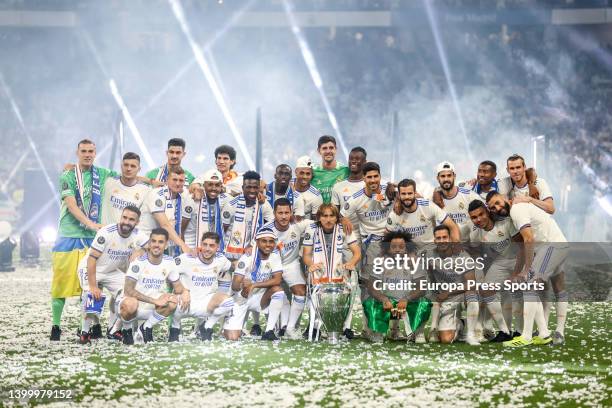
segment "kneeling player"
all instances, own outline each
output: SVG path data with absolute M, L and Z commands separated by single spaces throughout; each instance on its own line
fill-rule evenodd
M 251 253 L 243 255 L 239 260 L 232 282 L 232 289 L 235 293 L 234 298 L 236 304 L 233 310 L 233 315 L 225 322 L 224 331 L 225 337 L 230 340 L 238 340 L 241 335 L 248 311 L 268 313 L 266 328 L 261 340 L 278 340 L 274 332 L 275 327 L 280 316 L 281 310 L 286 299 L 286 295 L 281 287 L 282 275 L 282 262 L 279 254 L 275 251 L 277 236 L 273 230 L 261 228 L 256 235 L 256 246 Z
M 438 225 L 434 229 L 435 248 L 427 252 L 426 262 L 429 275 L 429 284 L 436 287 L 434 291 L 435 301 L 440 302 L 440 314 L 438 326 L 440 343 L 448 344 L 453 342 L 464 328 L 460 316 L 463 305 L 467 302 L 467 331 L 466 342 L 471 345 L 479 345 L 474 332 L 478 317 L 479 310 L 478 295 L 473 289 L 468 290 L 469 281 L 475 282 L 475 269 L 467 266 L 474 263 L 467 261 L 473 259 L 464 251 L 459 249 L 451 241 L 450 229 L 445 225 Z
M 176 310 L 178 301 L 184 310 L 189 309 L 190 294 L 181 283 L 175 269 L 174 259 L 163 254 L 167 246 L 169 237 L 168 232 L 162 228 L 154 228 L 151 233 L 147 253 L 131 263 L 126 274 L 123 294 L 119 295 L 118 300 L 120 315 L 123 322 L 123 344 L 133 344 L 132 323 L 136 320 L 146 320 L 138 329 L 145 343 L 153 341 L 152 328 Z M 167 283 L 171 284 L 174 290 L 174 294 L 164 292 Z
M 222 317 L 231 311 L 234 305 L 234 301 L 229 294 L 231 278 L 232 264 L 222 253 L 218 252 L 220 240 L 218 233 L 208 231 L 203 234 L 201 240 L 201 245 L 197 250 L 197 255 L 183 254 L 175 259 L 176 269 L 186 288 L 190 290 L 191 302 L 187 310 L 178 306 L 174 313 L 169 334 L 169 342 L 178 341 L 180 331 L 182 317 L 193 317 L 207 320 L 199 325 L 200 336 L 202 340 L 212 340 L 212 336 L 214 324 Z
M 369 338 L 372 342 L 381 342 L 389 327 L 390 321 L 404 318 L 406 331 L 415 342 L 420 343 L 426 342 L 423 330 L 430 313 L 431 301 L 421 297 L 425 292 L 420 289 L 422 281 L 426 281 L 426 273 L 421 267 L 407 268 L 395 264 L 393 268 L 384 268 L 380 274 L 374 271 L 368 282 L 368 291 L 371 296 L 363 302 L 364 313 L 367 317 L 367 323 L 372 333 Z M 382 241 L 383 259 L 401 257 L 407 255 L 414 259 L 416 255 L 416 246 L 411 243 L 410 233 L 397 231 L 386 233 Z M 421 302 L 425 303 L 428 307 L 419 307 Z
M 148 240 L 146 235 L 137 231 L 135 227 L 139 220 L 140 210 L 134 206 L 127 206 L 122 210 L 120 223 L 107 225 L 98 231 L 88 252 L 88 256 L 81 260 L 78 272 L 83 290 L 82 298 L 83 302 L 83 318 L 79 342 L 82 344 L 89 343 L 91 338 L 100 338 L 102 334 L 99 319 L 105 298 L 100 289 L 105 289 L 115 297 L 123 286 L 125 279 L 124 271 L 135 248 L 145 246 Z M 110 302 L 109 335 L 117 319 L 114 297 Z M 112 338 L 120 339 L 120 335 Z

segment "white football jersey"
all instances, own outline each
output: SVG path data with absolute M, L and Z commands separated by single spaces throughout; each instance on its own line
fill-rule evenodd
M 567 242 L 566 238 L 555 221 L 552 216 L 533 204 L 529 203 L 518 203 L 511 206 L 510 215 L 515 227 L 519 231 L 527 226 L 532 228 L 535 243 L 560 243 Z
M 343 206 L 341 212 L 342 216 L 350 218 L 354 214 L 357 222 L 354 228 L 358 226 L 362 239 L 371 236 L 383 236 L 385 231 L 387 217 L 392 207 L 392 203 L 385 196 L 387 182 L 381 182 L 381 193 L 368 197 L 365 193 L 365 187 L 354 194 Z
M 510 177 L 506 177 L 500 182 L 503 183 L 505 189 L 509 190 L 508 197 L 511 198 L 520 195 L 529 196 L 529 189 L 527 183 L 521 187 L 514 183 Z M 544 200 L 548 198 L 553 198 L 552 192 L 547 182 L 543 178 L 538 177 L 534 184 L 539 193 L 539 200 Z
M 135 249 L 144 247 L 148 242 L 149 236 L 135 228 L 129 236 L 125 238 L 119 234 L 117 223 L 102 227 L 97 233 L 90 247 L 102 253 L 96 263 L 96 274 L 102 274 L 118 270 L 124 270 L 127 268 L 129 259 Z M 92 249 L 89 249 L 86 256 L 79 262 L 78 269 L 87 269 L 87 260 Z
M 260 261 L 260 264 L 258 268 L 254 265 L 253 258 L 257 249 L 254 247 L 251 255 L 247 254 L 242 255 L 238 262 L 234 275 L 241 275 L 245 278 L 255 283 L 270 280 L 273 276 L 273 274 L 282 273 L 282 261 L 280 255 L 277 251 L 272 252 L 268 258 Z M 254 288 L 251 293 L 252 294 L 263 292 L 267 289 L 263 288 Z M 240 302 L 245 301 L 240 297 L 234 299 Z
M 475 263 L 473 259 L 467 252 L 462 250 L 457 254 L 447 257 L 442 257 L 435 248 L 427 251 L 425 255 L 426 263 L 426 268 L 433 281 L 437 283 L 459 283 L 464 281 L 463 275 L 468 272 L 474 271 Z M 466 267 L 468 266 L 473 266 L 470 268 Z
M 462 187 L 458 187 L 457 193 L 453 198 L 448 199 L 443 196 L 444 207 L 443 209 L 457 225 L 460 231 L 461 237 L 461 241 L 464 242 L 468 240 L 471 229 L 472 231 L 473 224 L 470 219 L 468 212 L 469 203 L 474 200 L 481 200 L 480 196 L 473 191 Z
M 356 193 L 361 190 L 365 187 L 365 183 L 363 180 L 357 181 L 350 181 L 349 179 L 334 184 L 332 191 L 331 204 L 338 206 L 341 210 L 347 201 Z M 349 218 L 349 220 L 353 225 L 357 226 L 358 220 L 354 212 Z
M 386 229 L 390 231 L 402 231 L 410 233 L 413 241 L 419 248 L 423 244 L 432 243 L 434 239 L 433 232 L 434 227 L 443 223 L 448 216 L 447 213 L 434 203 L 424 199 L 416 199 L 417 207 L 415 211 L 410 213 L 405 210 L 398 216 L 395 212 L 391 211 L 387 219 Z
M 469 240 L 471 245 L 477 245 L 484 244 L 485 253 L 493 253 L 496 259 L 512 259 L 516 258 L 516 246 L 512 246 L 512 238 L 519 233 L 510 218 L 508 217 L 495 221 L 492 229 L 488 231 L 474 226 L 470 234 Z
M 111 177 L 106 179 L 104 189 L 104 194 L 102 200 L 102 224 L 105 225 L 118 223 L 121 219 L 121 215 L 123 210 L 126 206 L 131 205 L 141 209 L 143 203 L 150 189 L 149 185 L 139 182 L 132 186 L 127 186 L 122 183 L 120 178 Z
M 198 217 L 202 218 L 201 224 L 202 228 L 199 232 L 200 236 L 205 232 L 210 231 L 215 231 L 216 222 L 215 217 L 214 205 L 210 205 L 210 212 L 209 207 L 205 201 L 204 197 L 200 203 L 194 203 L 193 211 L 191 213 L 190 221 L 185 230 L 184 238 L 185 244 L 191 248 L 196 248 L 196 233 L 198 221 Z M 224 193 L 223 193 L 217 197 L 220 208 L 220 218 L 225 205 L 232 197 Z
M 322 196 L 318 189 L 309 185 L 309 189 L 304 192 L 300 192 L 294 189 L 293 191 L 294 203 L 293 211 L 294 215 L 303 217 L 310 220 L 313 220 L 319 208 L 323 203 Z
M 231 231 L 231 225 L 233 224 L 238 205 L 240 201 L 239 196 L 232 199 L 225 204 L 222 210 L 222 221 L 224 226 L 230 226 L 228 232 Z M 253 237 L 250 236 L 255 209 L 255 205 L 244 208 L 247 236 L 243 242 L 250 242 Z M 262 211 L 262 225 L 270 222 L 274 220 L 274 216 L 272 208 L 266 200 L 260 207 Z
M 175 226 L 176 218 L 176 209 L 179 198 L 171 198 L 167 187 L 161 187 L 150 190 L 144 202 L 141 210 L 142 212 L 139 228 L 148 234 L 153 229 L 159 227 L 153 216 L 156 213 L 164 213 L 170 222 L 170 225 Z M 191 218 L 191 215 L 194 210 L 194 206 L 193 201 L 188 193 L 181 193 L 181 207 L 179 213 L 182 218 Z
M 276 233 L 278 238 L 277 241 L 277 247 L 281 257 L 283 265 L 287 265 L 291 263 L 299 260 L 300 250 L 300 241 L 306 229 L 312 224 L 312 220 L 306 220 L 306 219 L 296 223 L 290 223 L 288 229 L 284 231 L 280 231 L 276 226 L 274 221 L 265 225 L 261 228 L 273 229 Z
M 198 298 L 202 298 L 207 295 L 218 291 L 228 293 L 230 289 L 231 279 L 231 263 L 222 253 L 218 252 L 209 264 L 202 261 L 200 257 L 187 254 L 183 254 L 175 258 L 176 271 L 179 275 L 184 286 L 190 290 L 190 294 L 193 299 Z
M 126 279 L 132 279 L 137 282 L 135 289 L 139 292 L 149 297 L 156 298 L 165 292 L 167 283 L 175 282 L 179 280 L 179 276 L 175 269 L 175 263 L 172 257 L 164 255 L 160 263 L 156 265 L 150 262 L 147 253 L 131 263 L 126 273 Z

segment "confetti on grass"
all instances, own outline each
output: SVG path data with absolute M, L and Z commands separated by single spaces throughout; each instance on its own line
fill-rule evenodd
M 309 405 L 358 407 L 375 405 L 428 407 L 445 405 L 459 407 L 477 405 L 515 407 L 535 405 L 555 407 L 568 402 L 572 405 L 596 407 L 610 405 L 612 348 L 606 334 L 610 333 L 609 303 L 570 305 L 567 333 L 565 347 L 539 347 L 517 350 L 491 344 L 473 348 L 462 343 L 449 346 L 435 344 L 418 345 L 395 342 L 373 345 L 359 339 L 339 346 L 288 340 L 273 344 L 249 338 L 236 343 L 217 339 L 210 343 L 203 343 L 190 336 L 178 344 L 165 344 L 166 324 L 156 327 L 157 343 L 127 347 L 104 338 L 86 346 L 79 345 L 75 334 L 79 319 L 78 300 L 67 301 L 64 317 L 62 342 L 53 345 L 48 339 L 50 324 L 50 271 L 42 269 L 21 269 L 14 273 L 0 274 L 0 284 L 4 291 L 0 324 L 4 329 L 0 335 L 0 376 L 3 390 L 31 388 L 74 390 L 74 404 L 86 403 L 90 406 L 205 406 L 233 407 L 242 405 L 288 407 Z M 66 401 L 57 401 L 49 406 L 66 406 Z M 3 405 L 17 405 L 19 401 L 3 401 Z M 355 326 L 360 326 L 360 311 L 356 315 Z

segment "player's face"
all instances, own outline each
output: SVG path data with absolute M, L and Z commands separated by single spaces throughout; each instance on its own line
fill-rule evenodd
M 380 185 L 381 177 L 379 172 L 375 170 L 370 170 L 372 171 L 368 171 L 364 176 L 364 179 L 368 189 L 371 192 L 378 191 L 380 187 Z
M 257 240 L 257 244 L 258 248 L 264 255 L 268 255 L 272 253 L 275 247 L 276 243 L 276 242 L 273 238 L 269 237 L 265 237 Z
M 140 164 L 138 160 L 134 159 L 127 159 L 122 161 L 121 169 L 122 173 L 122 176 L 128 179 L 131 179 L 135 178 L 140 170 Z
M 507 171 L 510 176 L 515 183 L 522 181 L 525 175 L 526 169 L 525 165 L 521 159 L 509 161 L 507 163 Z
M 167 241 L 164 235 L 151 234 L 149 242 L 149 252 L 155 257 L 159 257 L 163 255 L 163 251 L 166 249 Z
M 406 242 L 401 238 L 395 238 L 391 240 L 389 250 L 389 254 L 393 256 L 399 254 L 405 254 L 406 252 Z
M 120 222 L 119 223 L 119 231 L 122 236 L 128 236 L 133 230 L 137 224 L 139 220 L 139 215 L 129 210 L 124 210 L 122 213 Z
M 167 151 L 166 150 L 168 163 L 170 165 L 180 165 L 183 157 L 185 156 L 185 152 L 182 147 L 178 146 L 172 146 L 170 147 L 169 147 Z
M 474 225 L 482 229 L 488 228 L 491 221 L 490 216 L 487 210 L 482 207 L 481 207 L 469 212 L 470 218 Z
M 510 209 L 510 204 L 499 194 L 492 197 L 487 204 L 489 208 L 492 213 L 498 216 L 505 217 L 509 215 Z
M 235 160 L 231 160 L 229 155 L 224 153 L 221 153 L 216 156 L 216 164 L 217 170 L 223 174 L 225 174 L 230 171 L 231 167 L 235 164 Z
M 208 238 L 203 240 L 202 239 L 201 245 L 199 250 L 202 255 L 205 259 L 209 259 L 215 256 L 215 255 L 219 248 L 219 244 L 213 239 L 212 238 Z
M 205 181 L 204 186 L 205 192 L 207 197 L 213 200 L 215 199 L 221 194 L 223 186 L 221 181 Z
M 483 185 L 490 185 L 495 178 L 496 177 L 496 173 L 490 165 L 485 164 L 481 164 L 478 168 L 477 175 L 477 180 L 478 184 Z
M 447 191 L 451 190 L 454 186 L 455 178 L 455 173 L 449 170 L 445 170 L 438 173 L 437 179 L 441 188 Z
M 351 173 L 359 173 L 363 170 L 362 169 L 366 162 L 366 157 L 363 153 L 358 151 L 354 151 L 349 154 L 349 166 Z
M 256 200 L 260 189 L 260 184 L 259 180 L 249 179 L 243 181 L 243 193 L 246 199 L 252 202 Z
M 169 189 L 174 193 L 179 193 L 183 192 L 183 190 L 185 182 L 185 174 L 179 174 L 171 173 L 168 175 L 167 184 Z
M 312 169 L 307 167 L 305 168 L 296 168 L 295 172 L 296 176 L 296 182 L 297 186 L 302 188 L 303 189 L 308 188 L 312 179 L 313 176 Z
M 96 156 L 96 146 L 93 144 L 79 144 L 77 152 L 78 162 L 80 166 L 84 166 L 87 167 L 92 166 Z
M 284 228 L 288 226 L 290 222 L 292 213 L 291 212 L 291 207 L 289 206 L 283 205 L 279 205 L 274 211 L 275 220 L 281 228 Z
M 336 152 L 336 147 L 334 143 L 332 142 L 328 142 L 323 144 L 319 147 L 318 151 L 321 156 L 323 161 L 327 163 L 331 163 L 335 160 Z
M 322 226 L 325 231 L 331 231 L 337 223 L 338 222 L 338 218 L 337 217 L 331 209 L 327 209 L 322 212 L 322 213 L 319 219 L 320 222 Z
M 288 186 L 290 181 L 291 181 L 292 172 L 290 167 L 288 166 L 279 166 L 276 170 L 274 178 L 275 178 L 275 183 L 284 187 Z
M 451 244 L 450 233 L 446 230 L 439 230 L 434 232 L 434 241 L 436 244 L 437 249 L 441 251 L 445 251 L 449 249 Z
M 404 208 L 409 208 L 414 204 L 416 196 L 414 188 L 411 184 L 410 186 L 400 187 L 399 190 L 399 195 L 401 203 Z

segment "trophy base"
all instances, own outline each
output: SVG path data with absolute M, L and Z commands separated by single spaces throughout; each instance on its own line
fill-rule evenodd
M 339 344 L 340 342 L 340 333 L 338 332 L 328 332 L 328 342 L 331 344 Z

